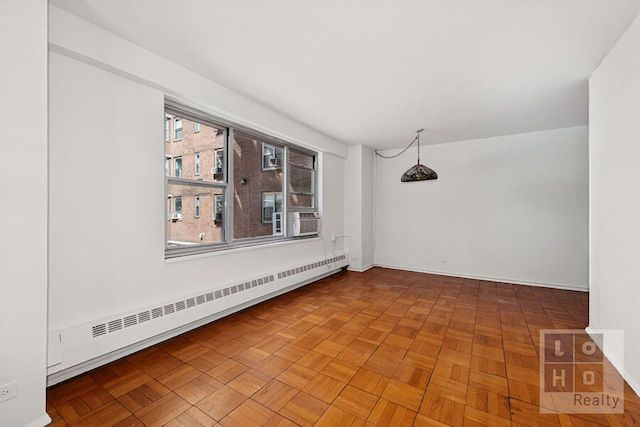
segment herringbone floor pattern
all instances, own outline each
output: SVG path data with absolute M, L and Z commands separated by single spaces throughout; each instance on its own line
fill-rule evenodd
M 379 426 L 520 426 L 563 426 L 640 425 L 640 400 L 625 383 L 625 414 L 573 415 L 539 414 L 539 329 L 582 329 L 588 324 L 588 294 L 582 293 L 374 268 L 364 273 L 344 272 L 248 309 L 48 389 L 48 411 L 55 426 Z

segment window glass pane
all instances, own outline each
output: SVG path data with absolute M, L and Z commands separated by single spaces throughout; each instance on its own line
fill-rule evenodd
M 180 144 L 165 144 L 167 156 L 173 157 L 174 171 L 169 175 L 174 177 L 191 178 L 211 182 L 216 181 L 220 183 L 223 179 L 222 170 L 218 174 L 216 169 L 224 155 L 225 130 L 216 128 L 205 124 L 200 124 L 200 132 L 194 132 L 196 122 L 181 117 L 182 129 L 180 133 L 182 139 Z M 181 159 L 176 163 L 177 158 Z
M 313 196 L 307 195 L 294 194 L 290 194 L 289 203 L 291 204 L 288 206 L 295 208 L 297 207 L 302 208 L 314 208 L 314 200 Z
M 315 156 L 304 153 L 301 153 L 294 150 L 289 150 L 289 164 L 295 166 L 303 167 L 309 169 L 313 169 L 314 167 Z
M 315 172 L 316 171 L 295 166 L 291 166 L 290 171 L 290 177 L 289 190 L 290 198 L 289 202 L 291 207 L 314 207 Z
M 190 185 L 168 184 L 168 198 L 169 214 L 167 224 L 167 247 L 172 248 L 200 244 L 215 243 L 224 241 L 224 235 L 222 225 L 222 210 L 216 222 L 216 202 L 217 198 L 223 199 L 223 189 L 204 186 Z M 195 200 L 194 204 L 188 201 Z
M 233 233 L 234 239 L 241 239 L 268 236 L 274 235 L 272 223 L 263 221 L 264 215 L 272 215 L 275 207 L 275 200 L 272 196 L 267 214 L 263 209 L 263 193 L 283 193 L 283 181 L 282 168 L 272 167 L 268 169 L 263 168 L 265 155 L 262 142 L 254 137 L 235 131 L 233 140 L 234 194 L 234 228 Z M 276 155 L 278 149 L 283 149 L 269 144 L 264 144 L 267 149 L 274 148 L 269 153 Z

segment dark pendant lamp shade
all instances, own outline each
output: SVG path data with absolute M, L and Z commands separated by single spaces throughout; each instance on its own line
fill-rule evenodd
M 434 180 L 439 177 L 435 171 L 428 167 L 418 163 L 410 168 L 403 174 L 401 178 L 401 182 L 408 182 L 430 180 Z

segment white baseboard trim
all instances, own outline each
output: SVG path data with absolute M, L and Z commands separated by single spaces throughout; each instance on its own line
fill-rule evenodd
M 350 265 L 349 264 L 348 269 L 349 271 L 360 272 L 364 272 L 376 266 L 374 264 L 370 264 L 362 267 L 354 267 Z
M 515 279 L 491 277 L 469 275 L 461 273 L 457 273 L 437 271 L 432 270 L 418 269 L 410 267 L 384 264 L 374 264 L 374 266 L 378 267 L 415 272 L 453 277 L 472 279 L 495 282 L 531 286 L 559 289 L 566 290 L 585 292 L 589 291 L 588 287 L 581 287 L 572 285 L 553 283 L 549 283 L 529 281 L 524 281 Z
M 46 413 L 37 419 L 25 425 L 25 427 L 43 427 L 49 425 L 52 421 L 52 419 Z
M 601 350 L 606 358 L 610 361 L 613 366 L 629 385 L 635 393 L 636 395 L 640 397 L 640 383 L 634 378 L 631 375 L 627 370 L 623 368 L 624 365 L 619 358 L 619 356 L 613 353 L 608 347 L 604 346 Z M 588 326 L 585 330 L 587 334 L 591 335 L 595 333 L 599 333 L 600 330 Z

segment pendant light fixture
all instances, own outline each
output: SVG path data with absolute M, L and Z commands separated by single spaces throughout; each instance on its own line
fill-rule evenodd
M 384 158 L 393 158 L 402 154 L 416 142 L 417 142 L 417 163 L 406 171 L 401 178 L 401 182 L 409 182 L 429 180 L 436 180 L 438 176 L 436 172 L 427 166 L 420 164 L 420 133 L 424 131 L 424 129 L 418 129 L 416 132 L 416 136 L 412 142 L 402 151 L 396 155 L 392 156 L 383 156 L 376 151 L 377 155 Z

